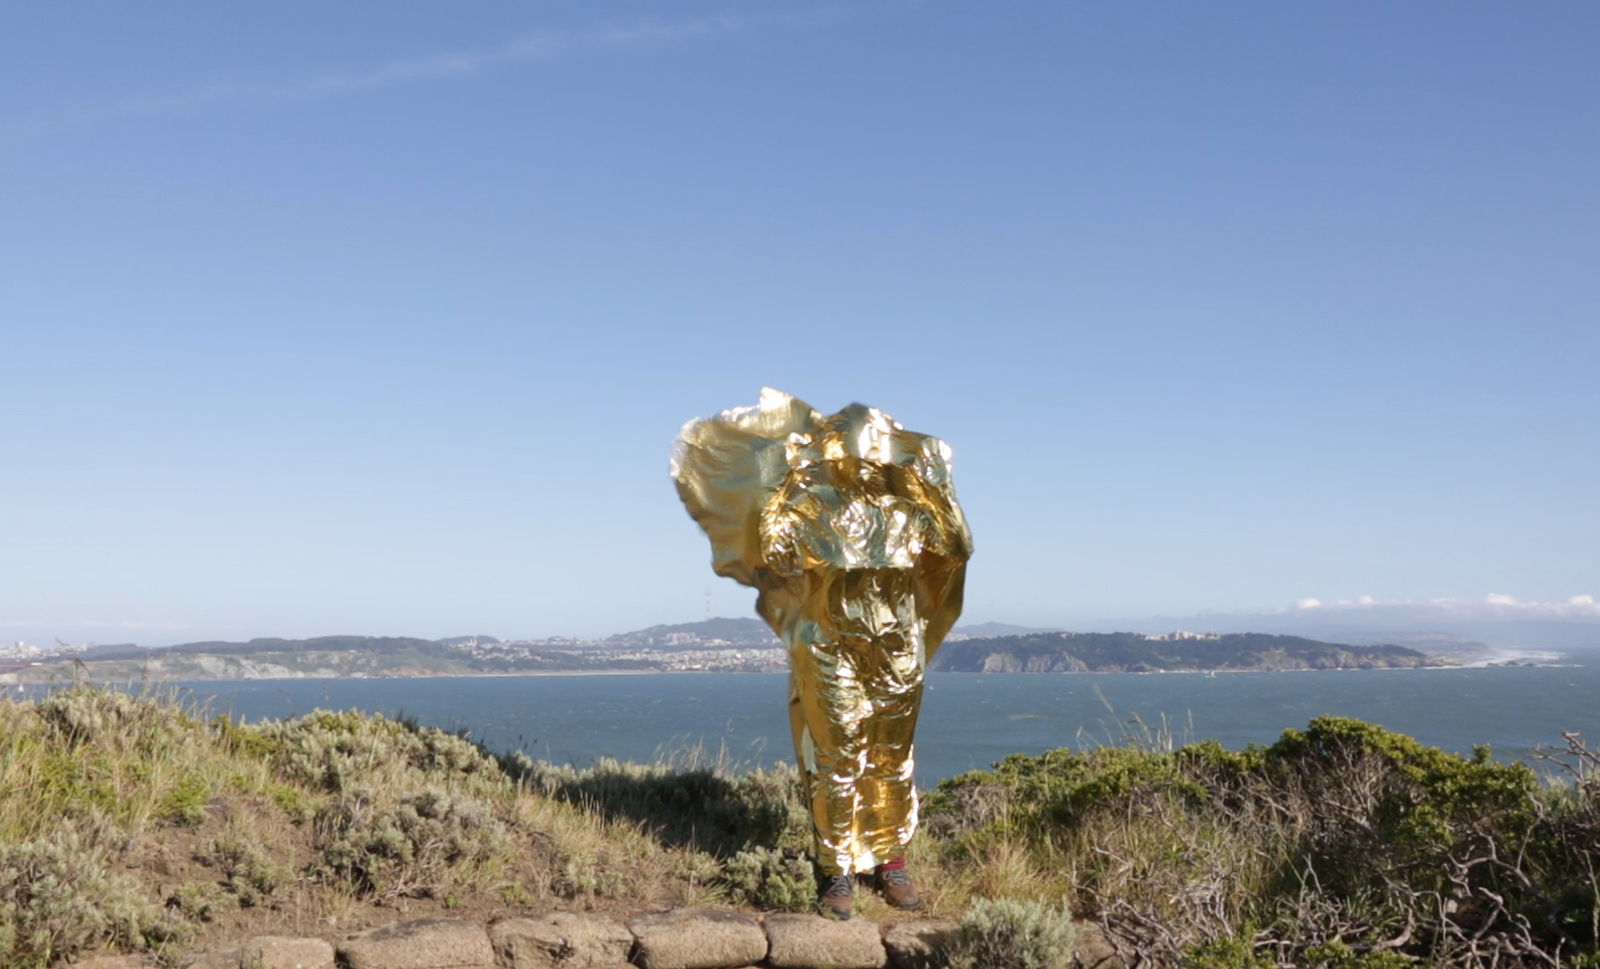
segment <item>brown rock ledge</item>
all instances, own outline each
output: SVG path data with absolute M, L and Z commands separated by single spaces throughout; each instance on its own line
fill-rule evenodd
M 338 944 L 338 952 L 351 969 L 496 969 L 496 957 L 487 932 L 482 926 L 468 920 L 449 918 L 429 918 L 391 925 L 346 937 Z
M 741 913 L 712 909 L 686 909 L 636 918 L 627 924 L 636 938 L 635 963 L 643 969 L 736 969 L 762 961 L 767 956 L 768 944 L 767 935 L 755 919 Z

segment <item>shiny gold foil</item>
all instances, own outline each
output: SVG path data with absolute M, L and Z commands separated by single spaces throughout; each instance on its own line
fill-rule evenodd
M 881 411 L 856 404 L 827 417 L 790 395 L 764 388 L 759 403 L 685 425 L 673 450 L 672 473 L 685 507 L 711 540 L 714 571 L 758 590 L 757 610 L 786 644 L 791 658 L 789 707 L 795 747 L 811 809 L 820 865 L 829 875 L 867 871 L 900 855 L 918 825 L 913 742 L 926 665 L 960 614 L 966 562 L 972 551 L 971 537 L 950 480 L 951 449 L 938 439 L 910 432 Z

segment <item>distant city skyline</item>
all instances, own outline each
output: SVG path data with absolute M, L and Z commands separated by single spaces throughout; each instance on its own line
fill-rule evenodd
M 1107 617 L 1066 625 L 1029 626 L 990 618 L 963 617 L 955 631 L 980 635 L 1009 635 L 1032 631 L 1181 633 L 1220 632 L 1264 632 L 1305 635 L 1334 641 L 1375 642 L 1438 635 L 1459 640 L 1478 640 L 1497 646 L 1585 651 L 1600 650 L 1600 605 L 1593 596 L 1581 595 L 1559 603 L 1527 602 L 1493 593 L 1479 600 L 1443 599 L 1430 602 L 1380 601 L 1369 597 L 1329 603 L 1306 599 L 1287 607 L 1230 611 L 1202 611 L 1196 614 Z M 0 656 L 26 656 L 56 651 L 60 645 L 79 647 L 125 643 L 156 647 L 200 640 L 300 639 L 326 635 L 374 635 L 372 630 L 295 632 L 213 631 L 167 629 L 155 637 L 136 638 L 70 642 L 55 636 L 43 642 L 21 639 L 0 641 Z M 693 625 L 703 617 L 676 618 L 639 626 L 576 634 L 565 632 L 529 634 L 505 630 L 456 631 L 448 636 L 427 634 L 419 638 L 451 641 L 485 635 L 512 642 L 594 641 L 656 626 Z M 720 614 L 709 618 L 760 621 L 753 610 L 743 614 Z M 411 635 L 408 630 L 387 629 L 376 635 Z
M 138 643 L 332 634 L 590 636 L 703 617 L 708 586 L 718 615 L 749 615 L 749 593 L 710 575 L 705 542 L 672 493 L 666 455 L 682 423 L 782 388 L 828 413 L 858 399 L 948 443 L 976 543 L 963 622 L 1075 628 L 1212 613 L 1311 619 L 1399 605 L 1588 623 L 1600 590 L 1600 273 L 1597 6 L 1583 4 L 1093 5 L 619 2 L 397 7 L 368 1 L 337 5 L 15 6 L 0 13 L 0 641 Z

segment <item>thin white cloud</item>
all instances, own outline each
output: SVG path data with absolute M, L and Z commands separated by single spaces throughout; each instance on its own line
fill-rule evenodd
M 1263 615 L 1317 610 L 1321 613 L 1406 610 L 1421 610 L 1435 613 L 1483 618 L 1535 618 L 1600 620 L 1600 602 L 1591 594 L 1574 595 L 1563 601 L 1521 600 L 1505 593 L 1489 593 L 1481 598 L 1439 598 L 1428 600 L 1379 600 L 1369 596 L 1338 600 L 1323 600 L 1309 597 L 1298 599 L 1288 608 L 1272 608 L 1252 611 Z
M 78 629 L 135 630 L 181 630 L 202 628 L 197 624 L 183 621 L 105 620 L 33 620 L 0 620 L 0 629 Z
M 9 135 L 35 135 L 101 121 L 145 115 L 179 115 L 244 108 L 251 106 L 327 99 L 402 84 L 463 77 L 508 64 L 544 60 L 589 52 L 668 45 L 733 34 L 759 27 L 797 21 L 805 18 L 724 14 L 696 19 L 676 21 L 649 20 L 622 24 L 599 24 L 581 30 L 545 31 L 523 35 L 497 48 L 475 51 L 449 52 L 390 62 L 365 71 L 325 75 L 301 80 L 267 84 L 217 85 L 166 95 L 144 95 L 128 101 L 49 120 L 8 125 Z

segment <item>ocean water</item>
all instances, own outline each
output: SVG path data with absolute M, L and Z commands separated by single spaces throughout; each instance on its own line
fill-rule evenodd
M 918 781 L 923 786 L 1015 753 L 1114 740 L 1125 731 L 1168 729 L 1178 742 L 1215 738 L 1231 749 L 1265 743 L 1323 713 L 1358 717 L 1413 736 L 1425 743 L 1466 754 L 1476 744 L 1490 744 L 1498 758 L 1523 757 L 1535 744 L 1560 745 L 1564 729 L 1600 742 L 1600 665 L 1569 667 L 1192 674 L 930 674 L 917 739 Z M 253 719 L 349 708 L 412 716 L 424 724 L 464 730 L 496 750 L 523 749 L 536 758 L 584 766 L 603 756 L 649 762 L 701 745 L 749 764 L 791 759 L 784 674 L 690 673 L 575 676 L 301 680 L 186 683 L 178 686 L 215 712 Z

